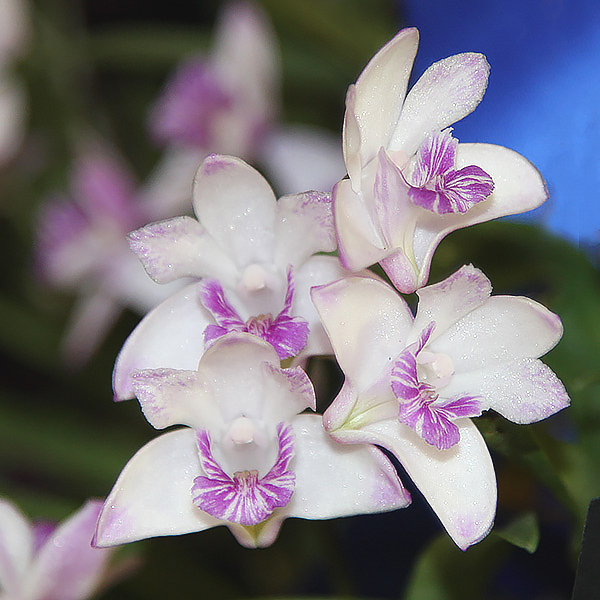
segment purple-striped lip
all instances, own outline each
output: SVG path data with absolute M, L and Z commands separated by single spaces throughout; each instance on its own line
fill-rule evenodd
M 417 151 L 415 168 L 413 172 L 408 196 L 414 204 L 439 215 L 466 212 L 475 205 L 487 199 L 493 191 L 494 183 L 490 175 L 477 165 L 469 165 L 455 171 L 455 163 L 458 141 L 453 137 L 449 128 L 439 133 L 430 135 L 421 145 Z
M 428 443 L 441 450 L 449 449 L 460 441 L 460 431 L 453 421 L 460 418 L 479 416 L 482 411 L 482 403 L 479 397 L 466 394 L 459 394 L 449 398 L 440 397 L 439 390 L 449 383 L 453 373 L 453 365 L 450 357 L 444 354 L 438 354 L 424 350 L 435 327 L 433 320 L 423 331 L 416 342 L 401 352 L 394 364 L 391 377 L 391 385 L 393 392 L 399 401 L 398 419 L 411 428 Z M 427 381 L 423 381 L 422 368 L 419 374 L 420 365 L 427 365 Z
M 293 301 L 295 289 L 293 270 L 290 265 L 287 275 L 288 285 L 283 310 L 275 317 L 270 314 L 253 316 L 244 321 L 226 297 L 225 292 L 219 281 L 215 279 L 206 279 L 199 283 L 199 293 L 202 304 L 213 316 L 217 324 L 208 325 L 203 333 L 206 346 L 212 344 L 215 340 L 232 331 L 250 333 L 263 339 L 273 346 L 281 360 L 295 356 L 305 347 L 308 339 L 309 329 L 308 323 L 300 317 L 291 315 Z
M 294 438 L 291 426 L 279 422 L 277 426 L 278 455 L 274 465 L 264 477 L 260 478 L 258 470 L 254 469 L 239 470 L 230 475 L 226 473 L 213 456 L 211 438 L 207 430 L 197 431 L 197 442 L 200 460 L 204 475 L 195 478 L 192 488 L 192 501 L 197 507 L 218 519 L 247 526 L 255 525 L 267 519 L 276 508 L 286 506 L 289 502 L 295 490 L 295 474 L 288 468 L 294 453 Z M 245 432 L 239 443 L 250 443 Z

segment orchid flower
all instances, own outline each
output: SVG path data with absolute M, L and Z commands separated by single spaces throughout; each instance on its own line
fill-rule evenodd
M 111 551 L 92 548 L 91 543 L 97 519 L 102 507 L 102 501 L 90 501 L 56 528 L 46 523 L 30 524 L 26 518 L 13 504 L 6 500 L 0 500 L 0 597 L 9 600 L 85 600 L 91 597 L 101 584 L 105 582 Z
M 80 298 L 63 343 L 63 353 L 69 362 L 82 364 L 89 358 L 125 305 L 143 314 L 178 288 L 177 284 L 162 287 L 149 280 L 139 262 L 129 249 L 125 235 L 146 220 L 144 209 L 137 196 L 135 183 L 130 173 L 113 153 L 99 144 L 90 145 L 82 152 L 74 166 L 69 197 L 53 198 L 43 205 L 38 221 L 38 234 L 36 257 L 38 272 L 44 280 L 55 287 L 77 293 Z
M 334 256 L 313 256 L 318 252 L 330 252 L 336 249 L 330 195 L 313 191 L 284 197 L 278 201 L 265 179 L 254 169 L 241 160 L 233 157 L 212 155 L 205 159 L 196 176 L 193 203 L 198 221 L 190 217 L 179 217 L 145 226 L 129 235 L 131 246 L 152 278 L 159 283 L 171 282 L 181 277 L 207 278 L 199 284 L 192 284 L 163 302 L 145 317 L 124 345 L 115 366 L 114 389 L 117 400 L 134 397 L 130 374 L 135 370 L 165 367 L 192 369 L 196 366 L 206 344 L 228 331 L 244 331 L 256 334 L 275 345 L 282 360 L 301 353 L 303 357 L 331 352 L 330 346 L 310 298 L 310 287 L 336 280 L 348 274 Z
M 153 138 L 167 150 L 143 192 L 156 220 L 179 213 L 189 206 L 192 178 L 200 162 L 210 153 L 235 155 L 253 164 L 262 163 L 282 193 L 294 193 L 309 189 L 330 189 L 345 171 L 337 137 L 316 127 L 289 126 L 278 123 L 281 82 L 280 54 L 275 34 L 267 17 L 257 4 L 237 1 L 227 3 L 216 26 L 215 39 L 211 52 L 187 59 L 170 78 L 150 114 L 149 127 Z
M 547 197 L 544 181 L 533 165 L 520 155 L 504 147 L 486 144 L 461 144 L 453 137 L 451 125 L 472 112 L 481 100 L 487 86 L 489 66 L 483 54 L 467 53 L 451 56 L 430 66 L 407 94 L 408 81 L 418 44 L 418 30 L 411 28 L 401 31 L 373 57 L 356 82 L 348 90 L 343 132 L 344 156 L 349 178 L 340 181 L 334 188 L 333 197 L 340 258 L 346 268 L 355 271 L 379 262 L 399 291 L 409 294 L 427 283 L 433 252 L 444 236 L 457 229 L 505 215 L 521 213 L 539 206 Z
M 13 63 L 26 49 L 31 32 L 31 26 L 28 6 L 26 0 L 0 0 L 0 164 L 8 161 L 20 147 L 24 134 L 27 103 L 23 87 L 16 77 L 12 74 Z
M 95 545 L 104 547 L 154 536 L 180 534 L 199 531 L 226 524 L 242 545 L 250 547 L 271 545 L 285 517 L 324 519 L 359 513 L 379 512 L 406 506 L 410 500 L 389 460 L 375 447 L 336 445 L 323 430 L 321 416 L 299 412 L 316 406 L 312 383 L 300 367 L 282 369 L 275 349 L 262 339 L 247 333 L 229 333 L 216 341 L 203 355 L 196 370 L 180 370 L 168 368 L 138 370 L 132 374 L 133 386 L 145 416 L 154 427 L 161 429 L 181 423 L 187 428 L 169 431 L 144 446 L 124 468 L 106 502 L 98 523 Z
M 368 277 L 352 277 L 313 289 L 313 299 L 332 343 L 338 361 L 346 377 L 342 390 L 324 415 L 325 427 L 337 442 L 378 444 L 394 454 L 424 495 L 457 545 L 463 549 L 483 538 L 492 527 L 496 504 L 496 484 L 493 466 L 486 445 L 471 418 L 490 408 L 515 423 L 531 423 L 545 418 L 568 406 L 569 400 L 565 388 L 553 372 L 538 359 L 558 342 L 562 334 L 561 319 L 538 303 L 523 297 L 491 296 L 491 284 L 479 269 L 467 265 L 442 282 L 419 289 L 419 306 L 414 318 L 405 301 L 385 282 Z

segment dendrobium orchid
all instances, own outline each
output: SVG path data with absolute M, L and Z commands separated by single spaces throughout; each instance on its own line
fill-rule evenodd
M 278 202 L 266 179 L 239 158 L 211 154 L 205 160 L 196 175 L 193 204 L 198 221 L 190 217 L 179 217 L 148 225 L 129 234 L 130 244 L 151 277 L 159 283 L 171 282 L 181 277 L 207 278 L 199 284 L 192 284 L 165 301 L 146 316 L 124 345 L 115 367 L 114 389 L 117 400 L 134 397 L 130 376 L 133 370 L 164 367 L 192 369 L 196 366 L 206 344 L 227 331 L 247 331 L 258 335 L 273 344 L 282 359 L 297 355 L 302 350 L 302 356 L 329 353 L 330 346 L 310 298 L 310 287 L 339 279 L 348 273 L 334 256 L 313 256 L 318 252 L 331 252 L 336 248 L 330 196 L 319 192 L 310 192 L 282 197 Z
M 0 499 L 0 597 L 6 600 L 85 600 L 91 597 L 101 584 L 106 581 L 108 562 L 113 552 L 90 547 L 101 505 L 102 501 L 88 501 L 83 507 L 57 527 L 51 526 L 47 523 L 30 524 L 24 515 L 9 501 Z
M 491 296 L 491 284 L 480 270 L 467 265 L 442 282 L 418 289 L 419 305 L 414 317 L 403 299 L 388 284 L 370 277 L 351 277 L 314 289 L 312 296 L 346 378 L 342 390 L 324 415 L 325 427 L 337 442 L 378 444 L 394 453 L 430 504 L 457 545 L 464 549 L 484 537 L 492 526 L 496 504 L 496 485 L 492 462 L 482 437 L 470 418 L 490 408 L 516 423 L 531 423 L 547 417 L 566 407 L 570 401 L 560 380 L 539 358 L 558 342 L 563 332 L 560 318 L 539 304 L 525 297 Z
M 63 342 L 63 352 L 68 362 L 82 364 L 88 359 L 125 305 L 143 314 L 181 287 L 178 283 L 163 287 L 149 280 L 134 254 L 129 249 L 126 238 L 127 233 L 148 219 L 132 176 L 120 159 L 102 143 L 88 143 L 74 164 L 69 197 L 53 197 L 44 204 L 39 216 L 36 260 L 39 273 L 44 280 L 57 288 L 78 293 L 79 301 Z
M 488 144 L 458 144 L 449 126 L 472 112 L 482 99 L 488 82 L 489 66 L 483 55 L 472 53 L 455 55 L 433 64 L 421 77 L 407 94 L 408 81 L 418 44 L 418 30 L 411 28 L 401 31 L 373 57 L 356 82 L 348 91 L 343 133 L 344 156 L 349 178 L 341 180 L 334 188 L 333 198 L 340 257 L 345 267 L 355 271 L 379 262 L 399 291 L 409 294 L 427 283 L 433 253 L 442 238 L 454 230 L 502 216 L 524 212 L 540 205 L 547 197 L 545 185 L 539 173 L 525 158 L 506 148 Z
M 107 499 L 98 523 L 95 543 L 100 548 L 153 536 L 179 534 L 204 530 L 217 525 L 227 525 L 244 546 L 266 546 L 273 542 L 283 519 L 290 516 L 312 519 L 324 519 L 365 512 L 378 512 L 406 506 L 410 500 L 389 460 L 376 448 L 362 445 L 346 446 L 337 444 L 324 432 L 320 415 L 299 413 L 316 405 L 311 381 L 300 367 L 281 369 L 279 356 L 270 344 L 252 334 L 232 332 L 218 339 L 203 355 L 196 371 L 165 368 L 140 370 L 132 374 L 133 386 L 146 418 L 155 427 L 161 429 L 176 424 L 188 425 L 185 429 L 170 431 L 147 444 L 127 464 Z
M 287 194 L 310 189 L 324 189 L 328 191 L 344 172 L 338 136 L 315 127 L 285 125 L 278 120 L 281 91 L 280 53 L 274 31 L 263 11 L 254 2 L 234 1 L 226 4 L 216 26 L 214 43 L 210 52 L 186 60 L 169 80 L 150 115 L 149 125 L 153 137 L 166 151 L 144 191 L 150 208 L 156 207 L 154 220 L 181 213 L 189 207 L 192 178 L 202 160 L 210 153 L 235 155 L 252 164 L 263 166 L 280 192 Z

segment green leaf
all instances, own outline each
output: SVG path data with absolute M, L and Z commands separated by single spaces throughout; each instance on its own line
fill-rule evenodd
M 537 517 L 534 513 L 528 512 L 513 521 L 502 529 L 495 529 L 493 533 L 512 544 L 531 553 L 535 552 L 539 544 L 540 533 L 538 521 Z

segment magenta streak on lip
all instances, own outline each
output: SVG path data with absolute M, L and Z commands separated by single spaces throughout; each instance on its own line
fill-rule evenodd
M 392 372 L 391 388 L 399 401 L 398 419 L 417 433 L 428 443 L 441 450 L 448 449 L 460 441 L 460 433 L 458 427 L 452 421 L 459 418 L 477 416 L 481 413 L 481 401 L 478 397 L 464 394 L 448 399 L 440 397 L 435 387 L 418 379 L 417 364 L 417 357 L 427 343 L 435 326 L 433 321 L 423 331 L 417 341 L 405 349 L 396 360 Z
M 430 136 L 422 143 L 417 152 L 415 168 L 409 193 L 409 197 L 414 204 L 438 214 L 465 213 L 474 205 L 484 200 L 492 193 L 494 186 L 492 178 L 482 169 L 475 165 L 469 165 L 458 170 L 454 169 L 458 140 L 452 137 L 450 128 Z
M 267 474 L 259 480 L 257 470 L 236 471 L 231 478 L 214 459 L 211 449 L 211 440 L 207 430 L 197 431 L 197 440 L 200 459 L 205 476 L 195 477 L 192 490 L 194 504 L 209 514 L 219 519 L 248 526 L 257 524 L 269 517 L 275 508 L 285 506 L 291 499 L 295 486 L 295 474 L 287 469 L 294 452 L 294 440 L 291 426 L 280 423 L 277 427 L 279 450 L 277 461 Z
M 215 279 L 205 279 L 199 285 L 199 292 L 202 304 L 213 316 L 218 323 L 214 325 L 207 325 L 204 334 L 205 344 L 210 344 L 215 340 L 231 331 L 251 333 L 265 340 L 273 346 L 281 360 L 297 355 L 306 345 L 308 338 L 309 330 L 308 323 L 300 317 L 290 316 L 295 288 L 292 267 L 288 271 L 288 287 L 284 304 L 282 311 L 275 318 L 270 314 L 254 316 L 244 322 L 237 312 L 229 302 L 219 281 Z

